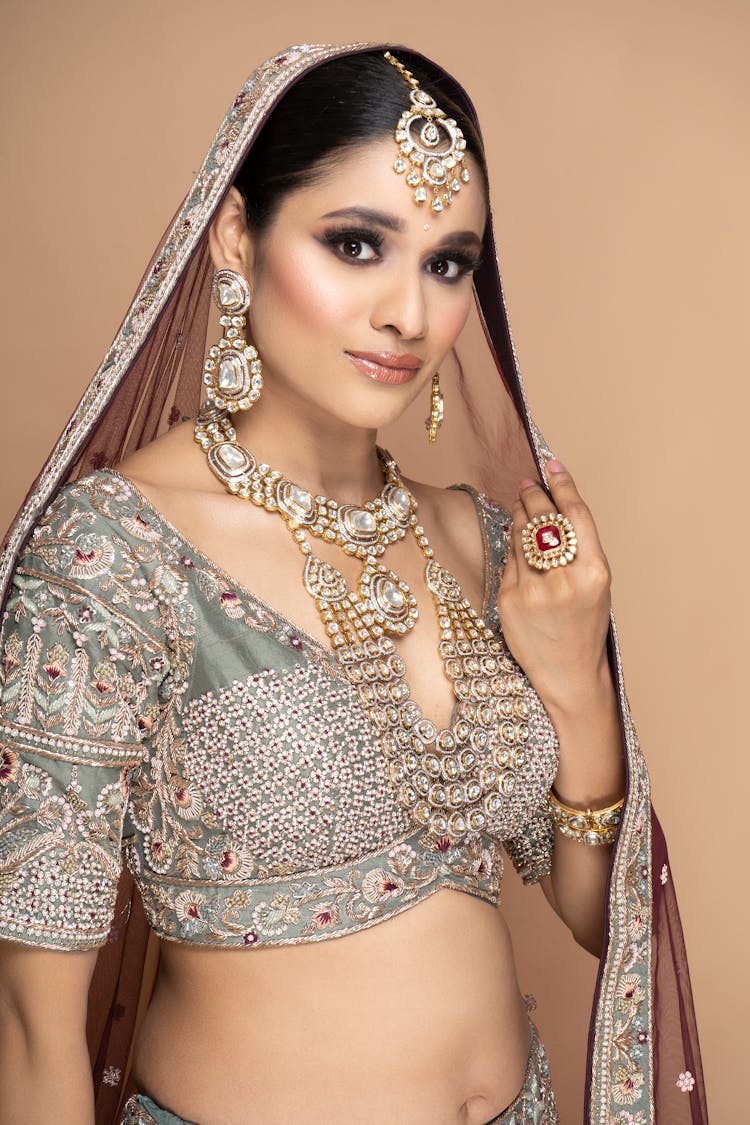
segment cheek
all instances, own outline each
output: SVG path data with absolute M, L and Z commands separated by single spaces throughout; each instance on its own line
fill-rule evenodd
M 473 299 L 473 287 L 468 283 L 441 295 L 440 299 L 436 304 L 430 319 L 433 329 L 432 333 L 436 348 L 446 352 L 453 346 L 465 325 L 470 311 Z
M 319 247 L 300 247 L 276 256 L 264 265 L 260 289 L 257 312 L 275 323 L 277 332 L 282 328 L 292 336 L 314 334 L 318 340 L 321 334 L 336 329 L 340 331 L 342 324 L 350 322 L 362 313 L 357 288 L 346 284 L 335 264 L 329 265 Z

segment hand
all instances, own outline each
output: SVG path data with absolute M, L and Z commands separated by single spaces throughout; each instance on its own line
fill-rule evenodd
M 499 615 L 505 639 L 515 659 L 520 664 L 549 713 L 566 715 L 590 708 L 613 692 L 605 649 L 610 609 L 610 572 L 591 513 L 577 491 L 573 478 L 557 460 L 547 463 L 552 501 L 536 481 L 523 480 L 512 513 L 513 521 L 510 547 L 498 599 Z M 567 566 L 539 572 L 529 566 L 523 554 L 521 533 L 527 522 L 556 509 L 572 522 L 578 540 L 578 555 Z

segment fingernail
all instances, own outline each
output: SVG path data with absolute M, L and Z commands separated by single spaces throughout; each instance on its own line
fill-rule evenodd
M 536 481 L 528 478 L 526 478 L 521 481 L 519 488 L 519 493 L 525 489 L 530 487 L 534 487 L 538 484 Z
M 566 472 L 565 466 L 557 459 L 550 459 L 546 465 L 547 470 L 552 473 L 557 473 Z

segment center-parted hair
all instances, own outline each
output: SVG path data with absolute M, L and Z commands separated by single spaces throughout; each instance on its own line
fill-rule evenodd
M 245 200 L 249 227 L 260 234 L 272 221 L 285 196 L 293 190 L 310 184 L 353 148 L 394 134 L 397 123 L 409 101 L 410 87 L 380 50 L 334 59 L 312 70 L 293 86 L 275 108 L 234 181 Z M 397 52 L 397 57 L 412 71 L 423 90 L 433 96 L 442 110 L 455 119 L 466 138 L 467 148 L 479 167 L 486 195 L 488 179 L 483 145 L 474 124 L 445 91 L 446 77 L 407 52 Z M 394 159 L 397 154 L 394 139 Z

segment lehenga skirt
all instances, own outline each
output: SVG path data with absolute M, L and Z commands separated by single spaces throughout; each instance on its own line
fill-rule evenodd
M 560 1125 L 554 1094 L 551 1083 L 549 1065 L 545 1050 L 534 1024 L 530 1020 L 530 1046 L 526 1070 L 522 1087 L 514 1101 L 498 1115 L 494 1116 L 486 1125 Z M 145 1094 L 139 1093 L 129 1099 L 124 1109 L 120 1125 L 197 1125 L 161 1107 Z

